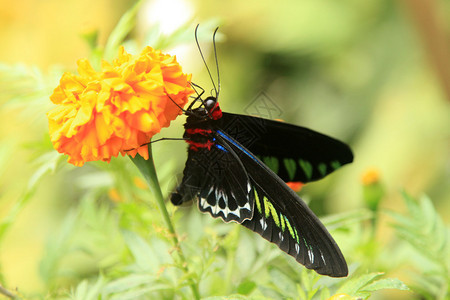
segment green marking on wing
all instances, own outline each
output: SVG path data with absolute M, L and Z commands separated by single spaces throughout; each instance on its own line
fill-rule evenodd
M 279 162 L 277 158 L 276 157 L 268 156 L 267 157 L 263 157 L 263 161 L 274 173 L 278 173 L 279 167 Z
M 296 164 L 294 160 L 295 159 L 291 159 L 287 158 L 283 160 L 285 166 L 289 176 L 289 180 L 292 180 L 294 178 L 296 170 Z
M 302 238 L 305 245 L 307 249 L 309 249 L 312 253 L 313 249 L 312 245 L 308 244 L 305 238 Z
M 296 235 L 296 231 L 294 231 L 294 229 L 291 225 L 288 219 L 284 216 L 283 217 L 284 219 L 288 228 L 290 234 L 294 240 L 298 241 L 298 237 Z
M 303 170 L 307 179 L 311 179 L 313 170 L 311 163 L 302 159 L 299 159 L 299 164 L 300 166 Z
M 280 227 L 280 222 L 277 211 L 276 210 L 272 203 L 266 198 L 268 197 L 264 197 L 265 215 L 266 219 L 267 218 L 271 215 L 277 227 Z
M 327 175 L 326 174 L 326 171 L 327 167 L 325 163 L 320 163 L 318 166 L 319 173 L 323 176 Z
M 293 227 L 295 235 L 295 240 L 298 242 L 296 243 L 300 243 L 299 240 L 299 236 L 295 227 Z
M 333 170 L 335 170 L 341 167 L 341 163 L 339 161 L 335 160 L 331 162 L 330 165 Z
M 284 232 L 286 228 L 285 218 L 283 214 L 280 213 L 280 220 L 282 232 Z
M 261 202 L 257 192 L 255 190 L 254 194 L 255 192 L 255 200 L 258 212 L 261 214 L 262 214 L 262 211 Z
M 305 238 L 302 238 L 303 241 L 306 247 L 309 248 L 309 246 Z

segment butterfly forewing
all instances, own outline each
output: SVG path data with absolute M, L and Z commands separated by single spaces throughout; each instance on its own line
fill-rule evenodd
M 224 132 L 218 131 L 220 137 L 219 141 L 235 152 L 243 164 L 248 175 L 254 192 L 255 202 L 252 219 L 245 221 L 241 224 L 258 233 L 264 238 L 276 244 L 285 252 L 293 256 L 296 260 L 310 269 L 314 269 L 320 274 L 336 277 L 346 276 L 348 272 L 347 265 L 343 256 L 336 243 L 323 225 L 309 208 L 279 177 L 243 146 Z
M 227 113 L 223 113 L 220 126 L 221 130 L 240 142 L 245 148 L 258 157 L 284 181 L 300 181 L 304 183 L 320 179 L 342 166 L 353 161 L 353 155 L 349 147 L 345 144 L 335 139 L 303 127 L 296 126 L 281 122 L 249 116 Z

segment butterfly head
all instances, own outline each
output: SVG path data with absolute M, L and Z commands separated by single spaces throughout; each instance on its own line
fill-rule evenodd
M 219 104 L 216 97 L 210 96 L 204 102 L 204 107 L 208 115 L 211 119 L 216 120 L 220 119 L 222 116 L 222 112 L 220 108 Z
M 222 112 L 216 97 L 212 96 L 211 96 L 202 101 L 201 99 L 202 104 L 196 108 L 190 109 L 187 110 L 186 113 L 188 116 L 192 116 L 196 119 L 200 119 L 204 120 L 206 119 L 213 120 L 217 120 L 221 118 L 222 116 Z

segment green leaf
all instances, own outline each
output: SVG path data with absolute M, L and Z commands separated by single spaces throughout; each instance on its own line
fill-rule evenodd
M 382 279 L 375 281 L 368 285 L 364 287 L 365 292 L 366 291 L 376 291 L 384 289 L 392 289 L 405 290 L 409 290 L 408 286 L 407 286 L 400 280 L 396 278 L 385 278 L 387 279 Z
M 69 252 L 70 248 L 70 241 L 76 228 L 76 225 L 79 214 L 79 212 L 75 210 L 71 210 L 65 217 L 60 229 L 56 237 L 49 241 L 49 243 L 47 244 L 45 252 L 46 254 L 40 264 L 39 270 L 42 277 L 46 283 L 49 283 L 56 278 L 58 271 L 59 264 L 63 257 Z
M 242 295 L 230 295 L 228 296 L 217 296 L 202 298 L 204 300 L 238 300 L 255 299 L 264 299 L 266 298 L 260 297 L 257 298 L 253 297 L 249 297 Z
M 137 13 L 139 12 L 139 9 L 144 1 L 140 0 L 135 3 L 133 7 L 126 12 L 121 18 L 116 26 L 111 33 L 108 39 L 105 47 L 104 56 L 105 59 L 110 60 L 116 56 L 118 48 L 124 41 L 126 37 L 131 31 L 135 26 Z
M 60 161 L 62 160 L 63 156 L 58 153 L 59 152 L 54 151 L 50 151 L 43 154 L 34 161 L 39 164 L 40 164 L 33 174 L 29 179 L 27 188 L 30 190 L 36 187 L 40 181 L 46 174 L 51 173 L 55 171 Z
M 269 275 L 270 273 L 272 283 L 277 287 L 279 292 L 284 295 L 287 296 L 295 296 L 296 294 L 296 286 L 294 281 L 277 268 L 273 268 L 269 270 Z
M 155 276 L 144 274 L 132 274 L 125 277 L 120 278 L 116 280 L 112 281 L 106 285 L 102 292 L 103 295 L 113 294 L 121 292 L 128 291 L 136 287 L 143 285 L 154 285 Z M 158 288 L 163 285 L 157 285 Z M 164 285 L 164 289 L 168 287 Z
M 142 271 L 149 271 L 149 272 L 158 270 L 158 266 L 157 262 L 153 258 L 153 251 L 149 244 L 141 237 L 135 233 L 127 230 L 122 230 L 122 235 L 136 262 L 136 264 L 140 269 Z
M 348 294 L 351 295 L 355 295 L 362 289 L 371 282 L 375 279 L 383 275 L 383 273 L 370 273 L 354 278 L 352 278 L 345 282 L 343 286 L 342 286 L 338 289 L 337 294 L 342 293 Z
M 447 290 L 450 282 L 450 268 L 449 229 L 445 226 L 443 221 L 434 207 L 431 200 L 425 196 L 421 197 L 418 201 L 403 191 L 403 197 L 407 207 L 407 213 L 402 214 L 388 210 L 388 214 L 394 218 L 395 222 L 392 226 L 395 230 L 397 235 L 409 244 L 419 254 L 428 259 L 427 263 L 416 263 L 417 272 L 410 275 L 416 281 L 410 285 L 413 290 L 420 291 L 420 294 L 433 299 L 444 299 L 442 291 Z
M 75 290 L 72 290 L 68 298 L 72 300 L 94 300 L 99 299 L 99 295 L 101 294 L 101 291 L 106 282 L 105 278 L 103 276 L 99 276 L 97 280 L 94 285 L 88 284 L 90 283 L 86 280 L 81 281 L 76 287 Z
M 238 293 L 244 295 L 249 295 L 257 286 L 255 282 L 250 280 L 246 280 L 241 283 L 240 284 L 237 289 Z
M 359 223 L 366 220 L 373 218 L 374 214 L 370 210 L 366 209 L 357 210 L 336 214 L 326 216 L 320 218 L 326 227 L 330 230 L 337 228 L 345 227 L 350 225 Z

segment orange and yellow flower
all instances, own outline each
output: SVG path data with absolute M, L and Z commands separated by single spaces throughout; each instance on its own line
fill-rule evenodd
M 193 91 L 190 85 L 191 75 L 184 74 L 175 57 L 147 47 L 137 56 L 130 55 L 121 46 L 118 59 L 114 60 L 112 64 L 103 61 L 101 71 L 96 72 L 85 58 L 78 61 L 78 75 L 64 73 L 58 86 L 50 97 L 51 101 L 58 106 L 47 113 L 49 124 L 50 137 L 56 151 L 69 155 L 68 162 L 80 167 L 87 161 L 101 160 L 109 162 L 112 156 L 128 154 L 134 157 L 138 153 L 148 160 L 148 147 L 139 147 L 150 141 L 151 137 L 170 124 L 181 112 L 180 108 L 186 104 Z

